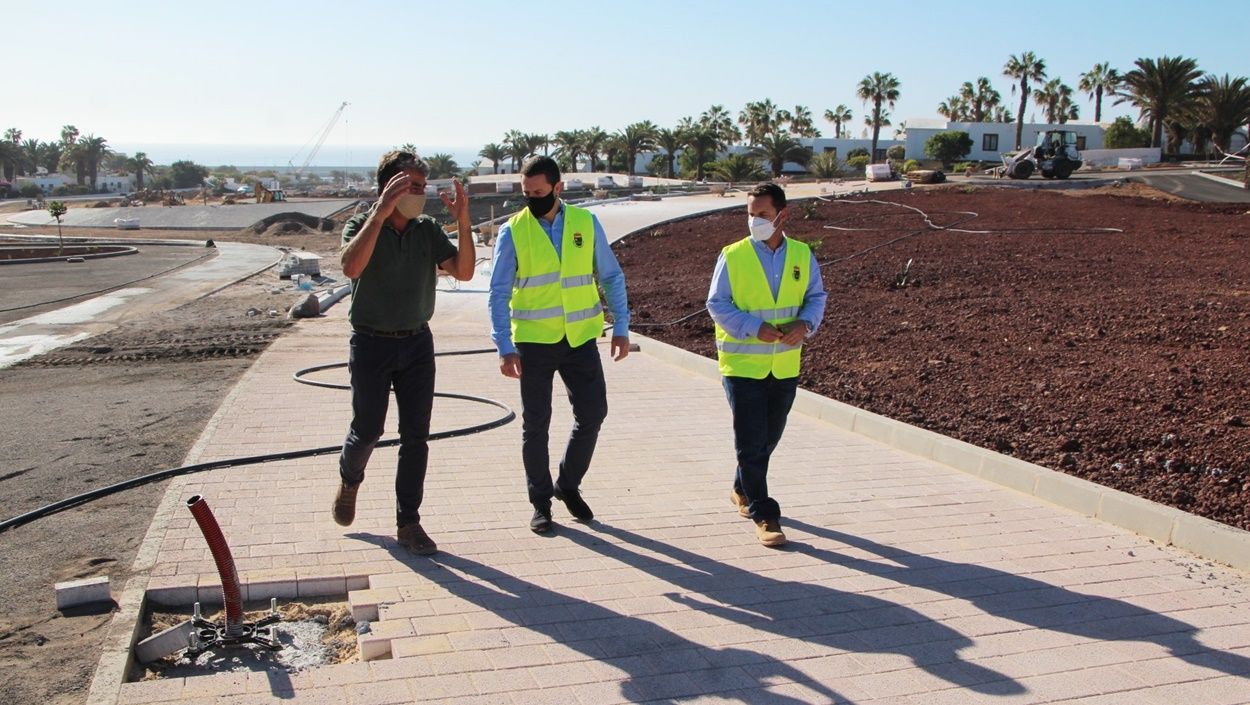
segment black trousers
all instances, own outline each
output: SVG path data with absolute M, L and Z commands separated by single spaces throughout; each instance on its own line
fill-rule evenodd
M 516 347 L 521 360 L 522 373 L 520 378 L 523 426 L 522 458 L 526 475 L 529 501 L 537 507 L 549 508 L 553 492 L 548 446 L 554 376 L 558 373 L 564 384 L 573 410 L 574 422 L 555 482 L 562 491 L 573 492 L 578 490 L 591 462 L 600 428 L 607 414 L 606 388 L 600 356 L 594 339 L 572 348 L 565 339 L 552 344 L 536 343 L 517 343 Z
M 733 487 L 747 499 L 750 516 L 755 521 L 779 519 L 781 514 L 779 504 L 768 495 L 767 476 L 770 458 L 781 438 L 796 394 L 798 378 L 778 379 L 771 375 L 761 380 L 739 377 L 723 377 L 723 385 L 732 411 L 737 465 Z
M 340 474 L 343 482 L 354 485 L 363 481 L 368 460 L 383 431 L 391 391 L 393 387 L 399 412 L 399 430 L 401 441 L 395 485 L 397 501 L 397 525 L 401 527 L 418 522 L 428 461 L 428 440 L 435 382 L 435 363 L 432 335 L 426 326 L 420 333 L 400 338 L 353 332 L 350 343 L 349 368 L 351 379 L 353 417 L 340 455 Z

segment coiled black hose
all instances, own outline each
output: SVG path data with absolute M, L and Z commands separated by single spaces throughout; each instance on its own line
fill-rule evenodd
M 39 508 L 0 522 L 0 533 L 16 528 L 44 517 L 127 490 L 171 478 L 211 470 L 333 454 L 341 451 L 342 444 L 268 454 L 224 459 L 166 469 L 82 493 Z M 516 413 L 504 403 L 484 397 L 452 393 L 435 392 L 434 396 L 482 403 L 502 409 L 507 414 L 486 423 L 429 434 L 428 440 L 433 441 L 481 433 L 507 424 L 516 419 Z M 305 384 L 334 389 L 350 389 L 350 385 L 315 381 L 302 378 L 306 374 L 327 369 L 346 367 L 348 363 L 333 363 L 306 368 L 294 373 L 295 381 Z M 494 348 L 441 352 L 435 356 L 446 356 L 494 353 Z M 401 439 L 390 439 L 379 442 L 376 447 L 387 447 L 399 445 Z

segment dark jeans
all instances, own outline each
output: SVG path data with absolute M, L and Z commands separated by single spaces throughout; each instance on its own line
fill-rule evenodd
M 565 339 L 553 344 L 521 343 L 516 344 L 522 371 L 520 382 L 523 413 L 523 439 L 522 454 L 530 503 L 538 507 L 549 507 L 553 493 L 548 450 L 553 380 L 557 371 L 563 381 L 573 410 L 574 423 L 555 483 L 562 491 L 577 492 L 590 464 L 601 425 L 607 414 L 606 389 L 601 360 L 594 339 L 573 349 Z
M 382 435 L 388 407 L 390 392 L 393 386 L 399 413 L 399 430 L 401 441 L 395 485 L 397 500 L 397 523 L 399 527 L 418 522 L 428 458 L 428 440 L 435 382 L 435 363 L 432 336 L 427 326 L 422 332 L 402 338 L 386 337 L 353 331 L 350 342 L 349 369 L 351 377 L 353 418 L 340 455 L 340 473 L 342 482 L 355 485 L 363 481 L 367 464 L 376 443 Z
M 770 375 L 760 380 L 740 377 L 723 377 L 723 385 L 732 411 L 737 465 L 734 488 L 746 497 L 751 518 L 755 521 L 779 519 L 781 515 L 780 506 L 768 495 L 767 480 L 770 456 L 780 441 L 796 394 L 798 378 L 778 379 Z

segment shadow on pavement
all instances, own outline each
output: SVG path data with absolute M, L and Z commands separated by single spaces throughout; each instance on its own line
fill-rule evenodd
M 1231 675 L 1250 676 L 1250 658 L 1205 646 L 1195 638 L 1200 628 L 1121 600 L 1084 594 L 1034 579 L 974 564 L 952 562 L 917 554 L 831 529 L 819 527 L 793 519 L 786 519 L 786 525 L 824 539 L 848 545 L 880 557 L 891 563 L 860 559 L 808 546 L 798 549 L 832 564 L 969 601 L 988 614 L 1040 628 L 1102 641 L 1143 641 L 1157 644 L 1184 661 Z
M 630 702 L 674 702 L 708 693 L 711 687 L 719 698 L 754 705 L 758 703 L 797 704 L 808 701 L 762 690 L 782 682 L 794 682 L 821 695 L 822 701 L 837 705 L 855 705 L 852 701 L 785 662 L 758 651 L 731 647 L 711 647 L 695 643 L 668 629 L 641 618 L 627 616 L 602 606 L 536 585 L 464 557 L 441 552 L 431 557 L 417 557 L 395 543 L 394 538 L 358 532 L 346 536 L 385 548 L 397 560 L 442 587 L 445 591 L 523 628 L 550 637 L 554 642 L 584 654 L 587 658 L 620 670 L 627 678 L 621 685 L 621 695 Z

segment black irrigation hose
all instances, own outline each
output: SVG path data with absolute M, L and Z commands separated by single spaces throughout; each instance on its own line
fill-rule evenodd
M 171 478 L 210 470 L 333 454 L 341 451 L 342 444 L 338 445 L 227 459 L 166 469 L 79 494 L 0 522 L 0 533 L 50 515 L 129 489 Z M 516 419 L 516 413 L 504 403 L 484 397 L 451 393 L 436 392 L 433 396 L 477 402 L 497 407 L 507 412 L 504 416 L 489 422 L 472 426 L 432 433 L 428 437 L 429 442 L 481 433 L 507 424 Z M 295 380 L 300 383 L 335 389 L 349 389 L 351 385 L 337 384 L 303 379 L 303 375 L 321 370 L 346 367 L 348 363 L 333 363 L 306 368 L 293 373 Z M 444 356 L 495 353 L 494 348 L 437 353 L 436 356 Z M 400 445 L 400 438 L 377 442 L 376 448 Z

